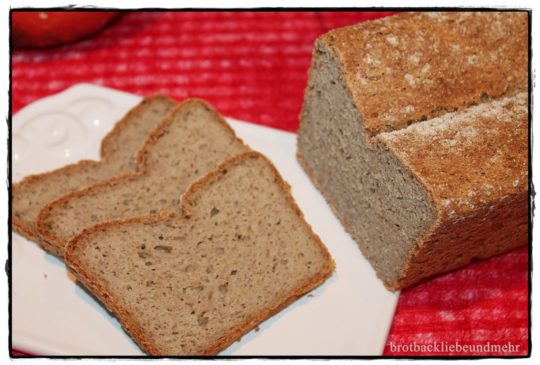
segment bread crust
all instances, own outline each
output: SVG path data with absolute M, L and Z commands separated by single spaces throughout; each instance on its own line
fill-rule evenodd
M 306 220 L 291 194 L 290 187 L 283 179 L 273 164 L 263 155 L 254 151 L 248 151 L 237 155 L 223 162 L 215 169 L 191 184 L 182 196 L 181 203 L 181 213 L 163 212 L 159 215 L 135 217 L 106 222 L 84 230 L 69 242 L 66 248 L 65 260 L 68 267 L 83 285 L 99 298 L 112 313 L 119 318 L 121 324 L 147 354 L 155 356 L 165 356 L 159 350 L 159 346 L 146 337 L 143 329 L 138 326 L 135 319 L 116 302 L 112 294 L 108 292 L 100 282 L 81 266 L 77 258 L 77 251 L 83 244 L 85 238 L 98 231 L 128 223 L 137 223 L 158 222 L 165 219 L 177 219 L 183 221 L 189 221 L 194 195 L 207 185 L 218 179 L 230 168 L 250 158 L 262 158 L 269 164 L 276 181 L 297 216 L 305 225 L 311 237 L 316 243 L 326 262 L 326 267 L 300 286 L 278 305 L 260 312 L 219 339 L 200 354 L 192 355 L 215 355 L 262 322 L 287 306 L 301 296 L 322 284 L 332 273 L 335 269 L 335 263 L 327 249 Z
M 113 143 L 122 133 L 129 124 L 131 118 L 143 108 L 148 103 L 158 99 L 161 99 L 172 104 L 177 104 L 174 100 L 167 96 L 158 94 L 154 96 L 143 99 L 138 105 L 133 108 L 116 123 L 113 128 L 102 140 L 100 150 L 100 160 L 83 160 L 60 168 L 55 170 L 39 174 L 29 175 L 19 182 L 12 185 L 11 195 L 13 199 L 17 192 L 29 185 L 44 181 L 52 176 L 75 172 L 75 171 L 108 163 L 111 156 L 110 150 Z M 48 243 L 41 240 L 36 226 L 30 227 L 15 215 L 12 209 L 12 228 L 17 232 L 26 238 L 35 241 L 42 246 L 45 250 L 54 254 L 54 249 Z
M 158 94 L 151 97 L 143 99 L 138 106 L 128 112 L 128 114 L 118 122 L 115 126 L 112 131 L 107 134 L 102 141 L 100 150 L 101 158 L 107 160 L 111 154 L 109 150 L 111 149 L 115 139 L 119 138 L 121 134 L 123 129 L 129 124 L 129 120 L 138 110 L 151 101 L 158 100 L 162 100 L 165 102 L 175 105 L 177 102 L 167 95 L 162 94 Z
M 400 129 L 412 124 L 481 103 L 487 98 L 496 98 L 513 95 L 527 88 L 528 82 L 528 13 L 524 11 L 497 11 L 493 12 L 408 12 L 333 30 L 321 36 L 317 41 L 332 49 L 340 60 L 347 87 L 351 93 L 353 102 L 363 119 L 366 134 L 372 136 L 382 132 Z
M 178 105 L 163 121 L 156 126 L 136 155 L 136 159 L 138 168 L 136 172 L 120 175 L 110 179 L 67 194 L 47 204 L 40 212 L 37 222 L 37 229 L 40 239 L 49 250 L 52 253 L 63 259 L 64 248 L 67 243 L 61 239 L 47 226 L 46 222 L 52 210 L 68 202 L 72 199 L 89 194 L 104 187 L 117 185 L 130 180 L 136 180 L 147 173 L 147 155 L 159 139 L 174 120 L 174 115 L 192 107 L 203 107 L 212 114 L 217 122 L 223 127 L 225 131 L 239 143 L 245 145 L 241 139 L 237 137 L 232 129 L 223 118 L 211 105 L 200 99 L 192 98 L 186 100 Z

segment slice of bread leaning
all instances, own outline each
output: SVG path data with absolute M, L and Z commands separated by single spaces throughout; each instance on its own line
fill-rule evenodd
M 141 147 L 152 129 L 173 109 L 175 102 L 166 96 L 159 95 L 145 99 L 123 117 L 103 140 L 101 146 L 101 157 L 100 161 L 83 160 L 50 172 L 25 177 L 22 181 L 13 185 L 12 190 L 12 228 L 30 240 L 38 240 L 36 225 L 39 212 L 47 203 L 72 191 L 136 170 L 135 155 Z
M 216 169 L 190 186 L 182 198 L 180 214 L 172 213 L 107 222 L 84 231 L 69 243 L 66 250 L 66 263 L 84 285 L 102 301 L 146 353 L 153 355 L 215 355 L 262 321 L 271 316 L 305 293 L 320 285 L 333 271 L 334 263 L 325 247 L 306 222 L 291 195 L 289 186 L 284 182 L 275 168 L 264 156 L 256 152 L 246 152 L 224 162 Z
M 236 137 L 233 131 L 220 115 L 209 105 L 201 100 L 189 99 L 178 106 L 153 132 L 137 155 L 139 167 L 138 172 L 116 178 L 85 188 L 64 196 L 48 204 L 40 213 L 37 225 L 41 239 L 49 245 L 51 251 L 59 257 L 63 256 L 65 246 L 69 240 L 84 229 L 111 220 L 158 213 L 163 210 L 178 211 L 180 196 L 192 182 L 217 167 L 220 162 L 250 149 Z

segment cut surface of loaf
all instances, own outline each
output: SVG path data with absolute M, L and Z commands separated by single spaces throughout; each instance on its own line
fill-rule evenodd
M 116 124 L 111 132 L 103 139 L 101 147 L 101 157 L 100 161 L 84 160 L 50 172 L 25 177 L 22 181 L 12 185 L 12 224 L 14 229 L 25 237 L 34 240 L 38 240 L 38 234 L 36 228 L 37 219 L 40 211 L 46 204 L 68 193 L 113 177 L 134 171 L 137 167 L 135 160 L 136 152 L 140 149 L 152 130 L 173 108 L 175 104 L 173 100 L 165 96 L 159 95 L 145 99 L 128 113 Z
M 46 206 L 41 212 L 38 219 L 38 230 L 42 240 L 47 242 L 57 256 L 62 257 L 64 248 L 68 241 L 85 228 L 110 220 L 157 213 L 163 210 L 176 211 L 180 208 L 180 197 L 189 184 L 213 169 L 223 160 L 249 149 L 236 136 L 220 115 L 208 103 L 195 99 L 189 99 L 178 106 L 154 131 L 138 154 L 139 168 L 137 173 L 117 178 L 71 193 L 56 200 Z
M 527 243 L 528 147 L 528 102 L 527 91 L 528 69 L 528 15 L 524 12 L 500 12 L 470 13 L 455 12 L 451 13 L 407 13 L 329 32 L 317 40 L 302 112 L 298 141 L 298 159 L 389 289 L 398 290 L 435 274 L 455 269 L 479 258 L 485 258 Z
M 153 355 L 211 355 L 219 352 L 258 324 L 325 280 L 335 268 L 327 250 L 305 221 L 302 214 L 290 194 L 289 188 L 272 164 L 263 156 L 255 152 L 246 152 L 227 160 L 216 169 L 192 185 L 183 196 L 181 214 L 172 213 L 151 217 L 137 217 L 122 221 L 109 222 L 85 230 L 67 245 L 66 262 L 82 283 L 94 293 L 120 320 L 123 326 L 146 353 Z

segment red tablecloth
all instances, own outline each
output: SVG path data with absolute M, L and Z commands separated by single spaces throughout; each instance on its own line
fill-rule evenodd
M 138 12 L 125 14 L 120 20 L 93 38 L 62 48 L 39 51 L 15 51 L 12 55 L 12 107 L 14 113 L 27 104 L 80 82 L 96 83 L 142 95 L 164 92 L 179 100 L 191 96 L 201 97 L 211 102 L 225 115 L 289 131 L 296 131 L 311 55 L 312 44 L 316 37 L 330 29 L 364 20 L 388 15 L 388 13 L 240 12 Z M 461 355 L 523 355 L 528 353 L 528 250 L 524 247 L 437 278 L 402 292 L 385 350 L 386 355 L 456 354 Z M 448 346 L 457 342 L 461 345 L 512 344 L 516 352 L 504 352 L 486 348 L 476 351 L 448 351 Z M 434 345 L 440 348 L 422 348 L 421 345 Z

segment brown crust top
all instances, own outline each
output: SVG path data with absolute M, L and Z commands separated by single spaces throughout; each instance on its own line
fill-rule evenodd
M 527 89 L 528 75 L 528 12 L 440 12 L 404 13 L 335 30 L 325 34 L 318 41 L 333 49 L 342 65 L 343 73 L 354 102 L 362 116 L 366 131 L 370 135 L 403 128 L 411 124 L 480 103 L 488 98 L 494 98 L 511 95 Z
M 36 224 L 38 233 L 44 247 L 48 251 L 62 259 L 65 247 L 68 243 L 56 236 L 56 233 L 49 228 L 46 223 L 50 214 L 55 207 L 62 205 L 71 200 L 94 192 L 105 187 L 115 185 L 130 180 L 137 179 L 146 174 L 146 158 L 149 152 L 158 139 L 164 134 L 166 130 L 173 121 L 176 114 L 183 112 L 187 109 L 193 107 L 202 107 L 206 109 L 214 116 L 216 121 L 222 125 L 226 132 L 243 145 L 242 139 L 238 138 L 232 129 L 218 112 L 209 104 L 203 100 L 195 98 L 190 98 L 181 103 L 164 119 L 156 126 L 141 148 L 137 153 L 136 158 L 138 168 L 137 172 L 120 175 L 113 178 L 64 195 L 49 203 L 41 210 Z
M 190 212 L 193 208 L 196 195 L 206 186 L 220 179 L 224 172 L 247 159 L 263 159 L 271 168 L 276 182 L 280 187 L 299 218 L 303 221 L 312 237 L 318 246 L 327 264 L 324 271 L 319 272 L 308 281 L 299 285 L 297 289 L 273 308 L 269 308 L 246 320 L 244 324 L 232 329 L 229 333 L 223 336 L 200 355 L 215 355 L 263 321 L 286 307 L 301 296 L 322 284 L 332 273 L 335 269 L 335 263 L 328 251 L 318 236 L 314 233 L 312 228 L 305 220 L 304 216 L 291 195 L 290 187 L 283 179 L 273 164 L 263 155 L 254 151 L 248 151 L 235 156 L 221 163 L 217 168 L 193 183 L 185 192 L 181 200 L 181 214 L 165 212 L 158 216 L 135 217 L 121 220 L 111 221 L 86 229 L 68 243 L 66 248 L 65 259 L 68 266 L 82 283 L 104 303 L 107 308 L 118 317 L 122 325 L 148 355 L 162 356 L 167 354 L 160 353 L 159 346 L 146 337 L 143 330 L 132 315 L 118 304 L 114 297 L 114 293 L 110 293 L 89 271 L 84 269 L 77 257 L 77 252 L 82 249 L 86 238 L 95 232 L 104 231 L 111 227 L 132 224 L 144 224 L 162 221 L 168 219 L 189 220 Z
M 478 209 L 484 209 L 488 205 L 528 190 L 528 93 L 521 93 L 513 97 L 509 97 L 472 107 L 466 110 L 447 114 L 442 117 L 413 125 L 405 129 L 380 134 L 374 139 L 390 150 L 417 176 L 417 178 L 425 185 L 437 207 L 441 220 L 458 218 Z
M 101 145 L 100 152 L 102 159 L 108 159 L 112 152 L 110 152 L 112 145 L 114 141 L 120 139 L 122 135 L 122 131 L 129 123 L 129 119 L 141 108 L 146 104 L 153 102 L 160 101 L 164 102 L 169 103 L 173 106 L 178 103 L 167 95 L 158 94 L 151 97 L 146 98 L 139 103 L 136 107 L 132 109 L 118 122 L 117 122 L 112 131 L 107 134 L 102 141 Z
M 113 128 L 103 139 L 101 144 L 100 153 L 100 161 L 88 160 L 83 160 L 65 166 L 55 170 L 39 174 L 30 175 L 23 178 L 20 182 L 13 184 L 11 193 L 13 198 L 18 191 L 31 184 L 35 184 L 45 180 L 52 176 L 62 174 L 67 174 L 75 172 L 81 169 L 89 168 L 91 166 L 96 166 L 100 164 L 107 163 L 110 157 L 110 145 L 117 139 L 121 137 L 123 131 L 129 123 L 131 118 L 143 108 L 146 104 L 158 101 L 166 101 L 173 105 L 177 103 L 168 96 L 160 95 L 156 95 L 144 99 L 136 106 L 133 108 L 116 123 Z M 50 252 L 49 246 L 45 243 L 39 241 L 39 236 L 36 227 L 30 227 L 12 213 L 12 227 L 14 230 L 30 240 L 38 241 L 44 249 Z
M 195 98 L 191 98 L 185 100 L 174 109 L 152 132 L 138 152 L 136 158 L 139 165 L 139 171 L 141 171 L 145 168 L 147 156 L 149 152 L 162 135 L 166 132 L 167 127 L 174 121 L 174 115 L 179 112 L 190 107 L 200 107 L 204 108 L 212 114 L 217 122 L 221 125 L 228 134 L 241 144 L 245 145 L 243 141 L 238 137 L 230 125 L 226 122 L 224 118 L 212 105 L 201 99 Z M 249 147 L 245 146 L 248 150 Z

